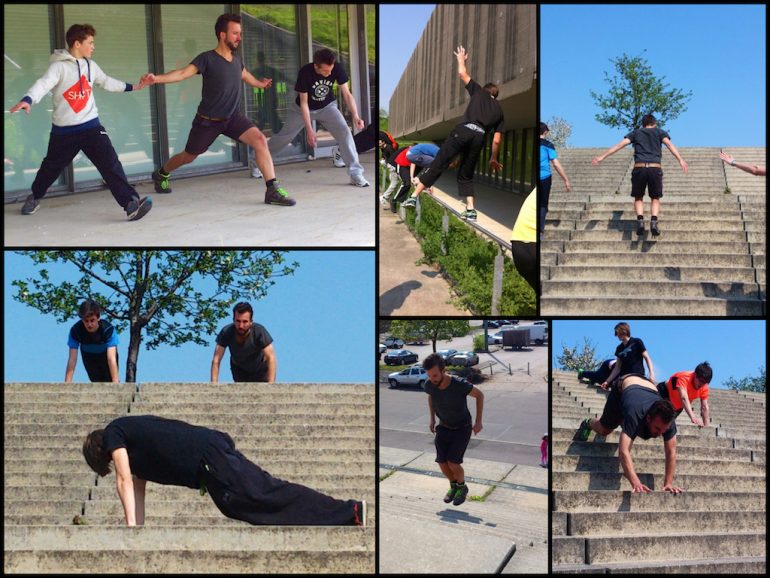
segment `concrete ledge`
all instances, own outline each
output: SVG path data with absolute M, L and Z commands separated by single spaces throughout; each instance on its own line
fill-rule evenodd
M 668 512 L 706 510 L 723 512 L 761 510 L 765 510 L 766 498 L 764 492 L 719 492 L 688 491 L 677 495 L 661 492 L 649 494 L 635 494 L 630 491 L 557 491 L 553 492 L 553 507 L 556 512 L 592 513 L 605 512 Z

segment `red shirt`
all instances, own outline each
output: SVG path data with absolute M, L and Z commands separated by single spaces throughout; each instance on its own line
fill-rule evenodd
M 411 147 L 407 147 L 396 157 L 395 161 L 397 165 L 409 167 L 411 163 L 406 157 L 407 153 Z
M 691 402 L 699 398 L 703 401 L 708 399 L 708 384 L 704 384 L 701 388 L 697 389 L 693 386 L 694 375 L 694 371 L 681 371 L 673 375 L 666 384 L 668 391 L 670 400 L 673 405 L 675 410 L 683 409 L 683 405 L 679 391 L 679 387 L 685 386 L 686 388 L 689 401 Z M 672 380 L 676 377 L 676 386 L 673 385 Z

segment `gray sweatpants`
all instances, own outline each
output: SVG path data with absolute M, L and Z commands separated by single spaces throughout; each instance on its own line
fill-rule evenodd
M 364 174 L 364 169 L 359 160 L 352 134 L 343 115 L 339 110 L 336 101 L 318 110 L 310 110 L 310 120 L 320 121 L 336 140 L 339 146 L 341 155 L 346 164 L 349 175 Z M 304 123 L 299 105 L 292 101 L 288 108 L 287 117 L 280 132 L 272 136 L 267 143 L 271 155 L 278 153 L 289 144 L 304 127 Z

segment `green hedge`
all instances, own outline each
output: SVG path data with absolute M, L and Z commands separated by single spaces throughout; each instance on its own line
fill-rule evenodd
M 449 232 L 446 239 L 447 255 L 443 255 L 442 246 L 444 239 L 442 220 L 444 209 L 427 195 L 421 195 L 421 220 L 419 226 L 415 226 L 416 210 L 407 209 L 406 222 L 420 242 L 427 262 L 437 265 L 453 280 L 462 305 L 477 315 L 490 315 L 495 257 L 498 253 L 497 244 L 483 239 L 451 213 L 449 219 Z M 501 316 L 523 316 L 536 314 L 536 296 L 529 284 L 519 275 L 510 259 L 506 259 L 504 265 L 503 290 L 499 307 Z

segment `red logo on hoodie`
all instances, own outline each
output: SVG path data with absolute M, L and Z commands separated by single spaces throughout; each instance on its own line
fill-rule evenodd
M 74 84 L 64 92 L 63 97 L 69 104 L 75 113 L 81 112 L 86 105 L 91 94 L 92 89 L 85 75 L 82 75 L 79 81 Z

